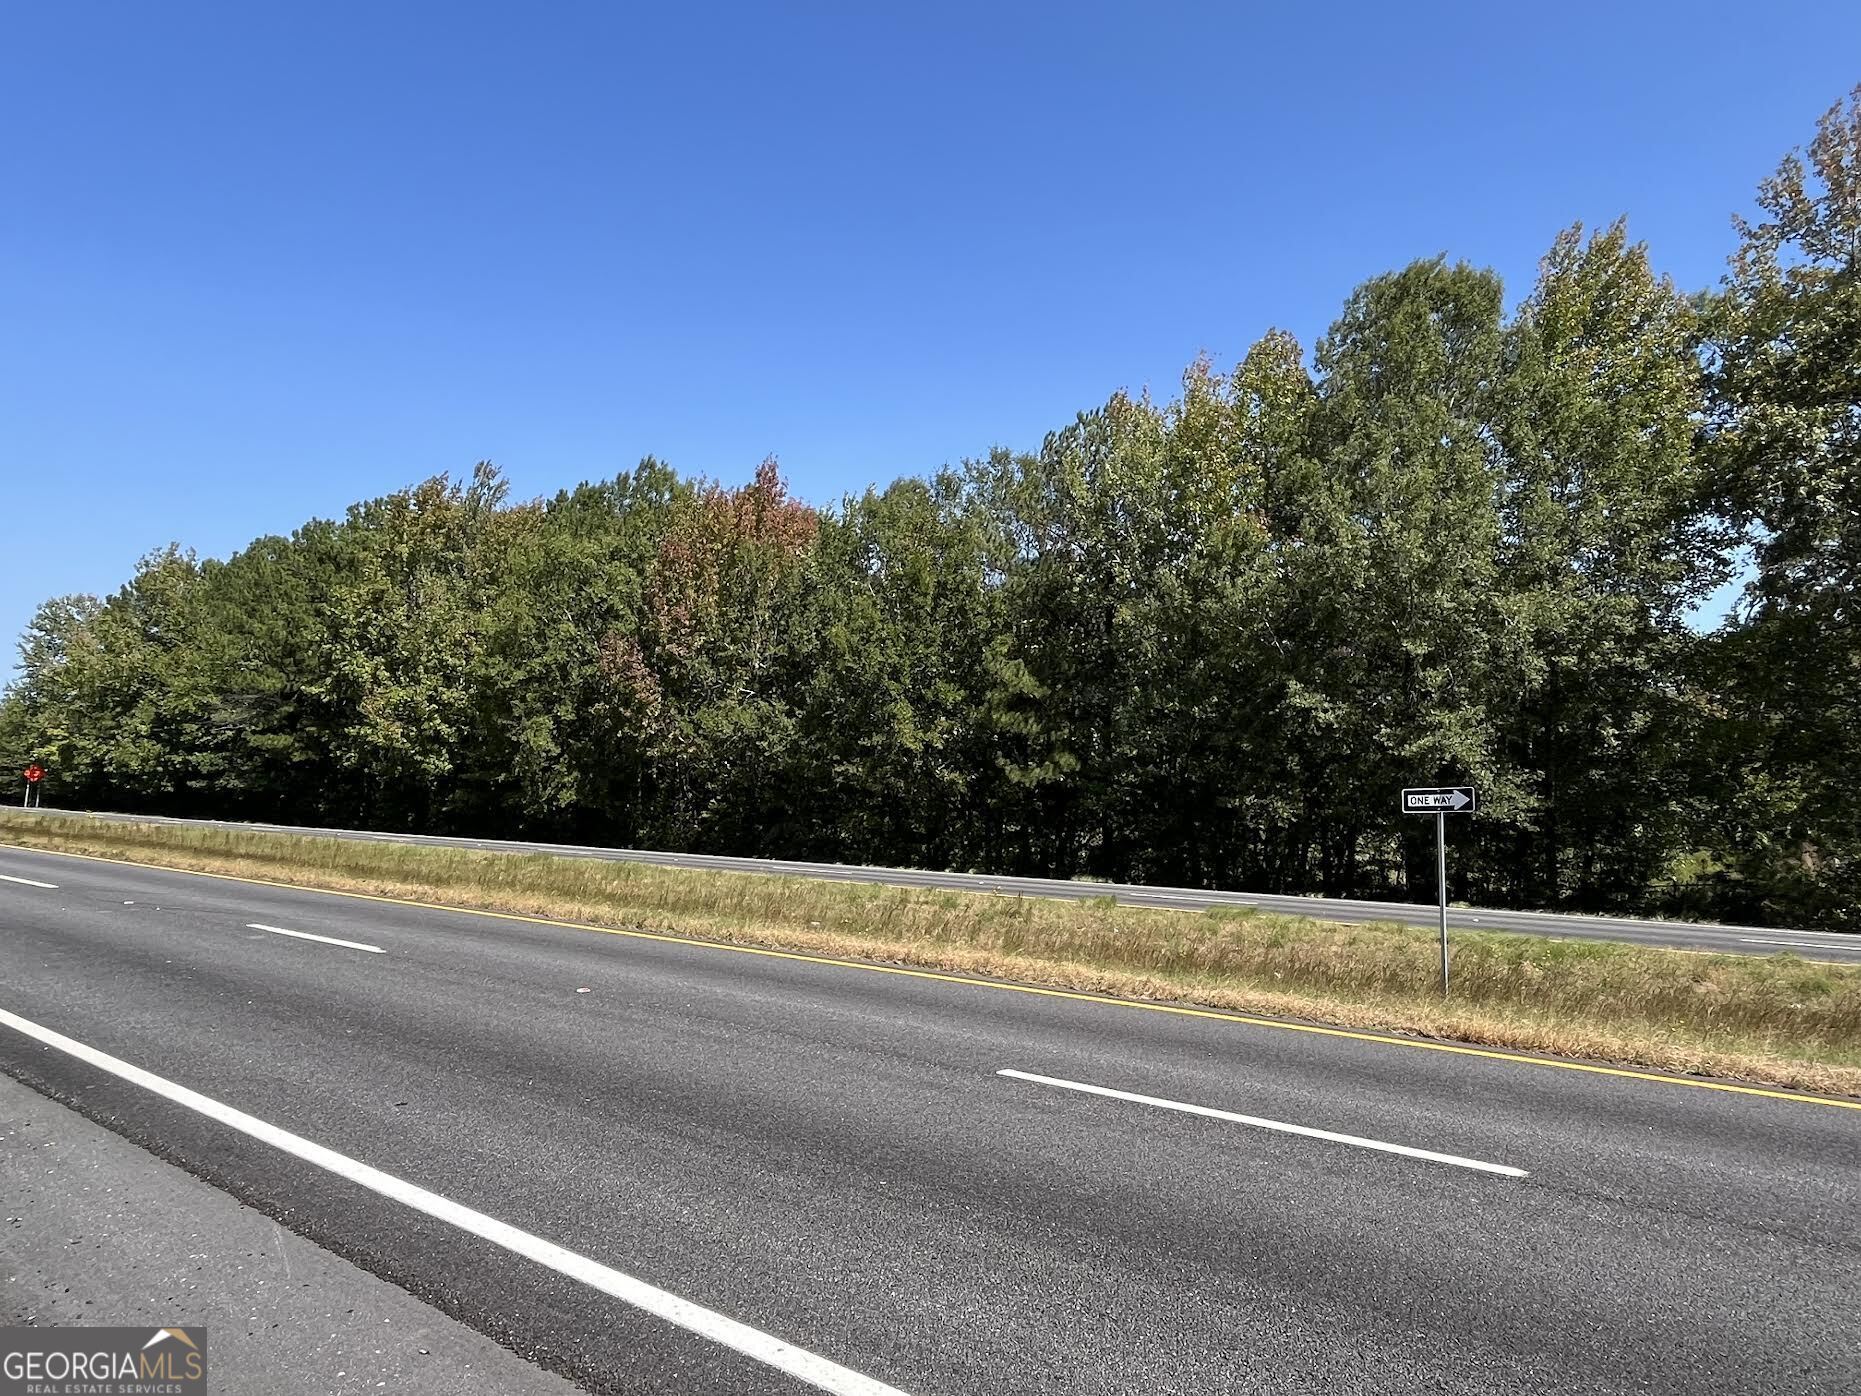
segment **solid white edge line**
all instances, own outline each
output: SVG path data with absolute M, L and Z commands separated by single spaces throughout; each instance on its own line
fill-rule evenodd
M 247 928 L 331 945 L 379 954 L 387 953 L 382 947 L 278 927 L 260 923 L 247 923 Z
M 359 1185 L 565 1275 L 701 1337 L 707 1338 L 836 1396 L 907 1396 L 901 1391 L 685 1299 L 283 1129 L 0 1008 L 0 1024 Z
M 1011 1069 L 997 1071 L 999 1076 L 1085 1093 L 1341 1144 L 1510 1177 L 1527 1177 L 1527 1171 L 1509 1166 L 1252 1116 L 1059 1078 L 1055 1078 Z
M 0 875 L 0 880 L 49 890 L 58 890 L 58 885 L 28 878 L 8 875 Z

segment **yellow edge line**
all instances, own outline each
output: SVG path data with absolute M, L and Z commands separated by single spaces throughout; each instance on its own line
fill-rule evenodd
M 1619 1078 L 1861 1111 L 1861 1101 L 1676 1076 L 1512 1052 L 1252 1016 L 1240 1013 L 1134 1000 L 1086 992 L 1033 986 L 948 973 L 709 940 L 661 932 L 607 926 L 292 883 L 0 842 L 2 848 L 204 877 L 287 890 L 647 940 L 1046 997 L 1225 1022 Z

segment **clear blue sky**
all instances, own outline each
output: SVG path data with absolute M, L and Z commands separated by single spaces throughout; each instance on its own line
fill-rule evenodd
M 140 553 L 174 539 L 211 556 L 433 473 L 496 459 L 525 496 L 616 472 L 652 451 L 684 470 L 736 481 L 773 451 L 801 495 L 819 501 L 1003 445 L 1022 449 L 1122 385 L 1167 391 L 1198 350 L 1229 363 L 1273 324 L 1312 340 L 1361 278 L 1441 250 L 1499 270 L 1516 296 L 1559 226 L 1622 215 L 1683 285 L 1714 283 L 1754 185 L 1861 74 L 1861 5 L 1672 4 L 1411 6 L 710 4 L 663 13 L 613 4 L 72 4 L 12 5 L 0 47 L 0 493 L 9 527 L 0 577 L 0 637 L 13 637 L 44 595 L 115 587 Z

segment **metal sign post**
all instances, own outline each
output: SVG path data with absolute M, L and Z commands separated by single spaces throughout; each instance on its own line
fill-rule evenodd
M 1437 876 L 1439 919 L 1439 937 L 1442 987 L 1444 997 L 1448 994 L 1449 978 L 1449 952 L 1448 945 L 1445 834 L 1445 811 L 1436 809 L 1437 847 Z
M 1434 814 L 1437 833 L 1437 882 L 1442 993 L 1447 996 L 1449 985 L 1448 909 L 1445 839 L 1445 816 L 1450 813 L 1473 813 L 1477 808 L 1477 796 L 1474 787 L 1405 788 L 1401 793 L 1400 808 L 1404 814 Z

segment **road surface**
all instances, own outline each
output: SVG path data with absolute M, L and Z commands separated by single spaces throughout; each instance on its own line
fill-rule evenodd
M 1853 1104 L 1356 1034 L 1021 990 L 938 976 L 0 849 L 0 1067 L 590 1392 L 745 1393 L 1570 1392 L 1852 1393 L 1861 1364 L 1861 1113 Z
M 727 872 L 780 875 L 914 887 L 1079 900 L 1106 897 L 1131 905 L 1193 910 L 1224 906 L 1244 906 L 1340 921 L 1392 921 L 1433 927 L 1439 923 L 1436 905 L 1248 893 L 1244 892 L 1007 876 L 556 844 L 129 815 L 48 809 L 44 814 L 82 814 L 113 821 L 231 828 L 385 842 L 555 855 Z M 1816 931 L 1475 908 L 1449 908 L 1450 928 L 1505 931 L 1721 953 L 1760 955 L 1787 952 L 1824 960 L 1861 963 L 1861 936 Z
M 106 1322 L 151 1330 L 173 1324 L 207 1332 L 209 1387 L 217 1393 L 288 1393 L 311 1389 L 325 1396 L 458 1396 L 465 1392 L 507 1396 L 574 1396 L 577 1389 L 389 1283 L 354 1266 L 197 1178 L 0 1074 L 0 1195 L 6 1198 L 6 1235 L 0 1243 L 0 1321 L 49 1328 Z

